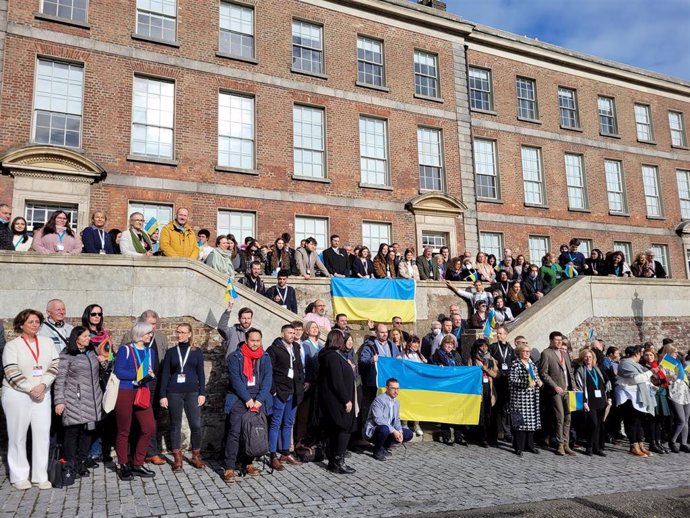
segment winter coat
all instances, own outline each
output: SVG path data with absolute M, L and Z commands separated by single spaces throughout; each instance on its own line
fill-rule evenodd
M 184 231 L 179 231 L 174 220 L 164 226 L 160 234 L 160 250 L 164 256 L 173 257 L 183 257 L 197 260 L 199 256 L 199 249 L 195 233 L 189 224 L 185 224 Z
M 103 416 L 102 407 L 102 400 L 103 396 L 99 382 L 99 371 L 100 365 L 95 352 L 82 353 L 75 355 L 70 355 L 65 349 L 60 355 L 58 373 L 54 387 L 54 405 L 64 404 L 65 408 L 62 414 L 63 426 L 69 426 L 101 421 Z
M 318 356 L 318 384 L 319 422 L 329 428 L 333 426 L 347 432 L 353 431 L 356 423 L 356 405 L 355 372 L 352 366 L 339 351 L 332 349 L 323 349 Z M 352 402 L 352 409 L 349 413 L 344 410 L 347 402 Z
M 535 379 L 535 384 L 529 387 L 529 370 L 519 359 L 515 359 L 510 368 L 509 382 L 510 386 L 510 409 L 511 413 L 520 413 L 524 422 L 520 427 L 513 424 L 513 429 L 524 431 L 534 431 L 541 429 L 540 398 L 540 390 L 536 385 L 536 381 L 540 380 L 537 366 L 529 359 Z

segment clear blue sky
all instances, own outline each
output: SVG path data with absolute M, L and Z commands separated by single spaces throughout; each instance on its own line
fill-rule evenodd
M 690 81 L 690 0 L 446 0 L 448 11 L 471 21 L 533 38 L 577 51 L 666 74 Z

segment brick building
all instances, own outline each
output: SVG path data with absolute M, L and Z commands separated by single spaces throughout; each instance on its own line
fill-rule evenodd
M 345 242 L 376 246 L 384 240 L 420 246 L 449 244 L 452 253 L 480 248 L 496 251 L 506 244 L 534 256 L 575 234 L 602 249 L 629 244 L 635 251 L 657 244 L 675 277 L 685 274 L 682 228 L 683 216 L 690 218 L 690 160 L 682 115 L 689 110 L 689 83 L 589 57 L 470 23 L 445 11 L 443 2 L 384 0 L 127 0 L 106 3 L 83 0 L 29 0 L 0 4 L 0 51 L 4 52 L 0 106 L 0 198 L 11 200 L 13 211 L 38 224 L 57 206 L 69 210 L 77 227 L 87 226 L 90 212 L 103 208 L 110 216 L 109 227 L 126 228 L 128 213 L 136 209 L 165 223 L 179 206 L 190 207 L 193 225 L 269 242 L 286 230 L 298 239 L 314 234 L 322 245 L 330 233 L 339 233 Z M 616 111 L 612 123 L 604 108 Z

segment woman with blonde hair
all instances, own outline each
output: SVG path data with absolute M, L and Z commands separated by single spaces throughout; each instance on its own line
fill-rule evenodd
M 200 451 L 201 443 L 201 408 L 204 404 L 206 399 L 204 363 L 203 351 L 194 343 L 193 330 L 190 324 L 182 323 L 177 326 L 175 333 L 178 341 L 176 346 L 168 349 L 163 361 L 160 384 L 160 407 L 169 409 L 170 415 L 170 436 L 174 460 L 173 471 L 178 472 L 183 470 L 183 458 L 181 450 L 181 428 L 183 411 L 187 418 L 191 433 L 192 458 L 191 463 L 196 469 L 203 469 L 205 465 L 202 460 Z
M 669 382 L 668 391 L 668 401 L 673 411 L 674 418 L 673 427 L 668 435 L 669 439 L 669 447 L 672 452 L 677 453 L 681 451 L 686 453 L 690 453 L 690 448 L 688 445 L 688 435 L 690 416 L 690 389 L 686 381 L 680 379 L 677 372 L 672 372 L 662 366 L 663 371 L 664 371 Z M 666 343 L 661 349 L 658 356 L 663 360 L 664 356 L 667 355 L 680 361 L 683 369 L 685 368 L 685 363 L 675 347 L 670 343 Z M 677 443 L 680 438 L 680 449 L 678 448 Z M 687 372 L 684 377 L 687 379 L 688 375 Z

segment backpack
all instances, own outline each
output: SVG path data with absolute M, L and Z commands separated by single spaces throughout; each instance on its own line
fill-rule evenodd
M 244 452 L 247 457 L 261 457 L 269 454 L 268 429 L 268 425 L 266 416 L 263 412 L 248 411 L 241 417 L 241 442 Z

